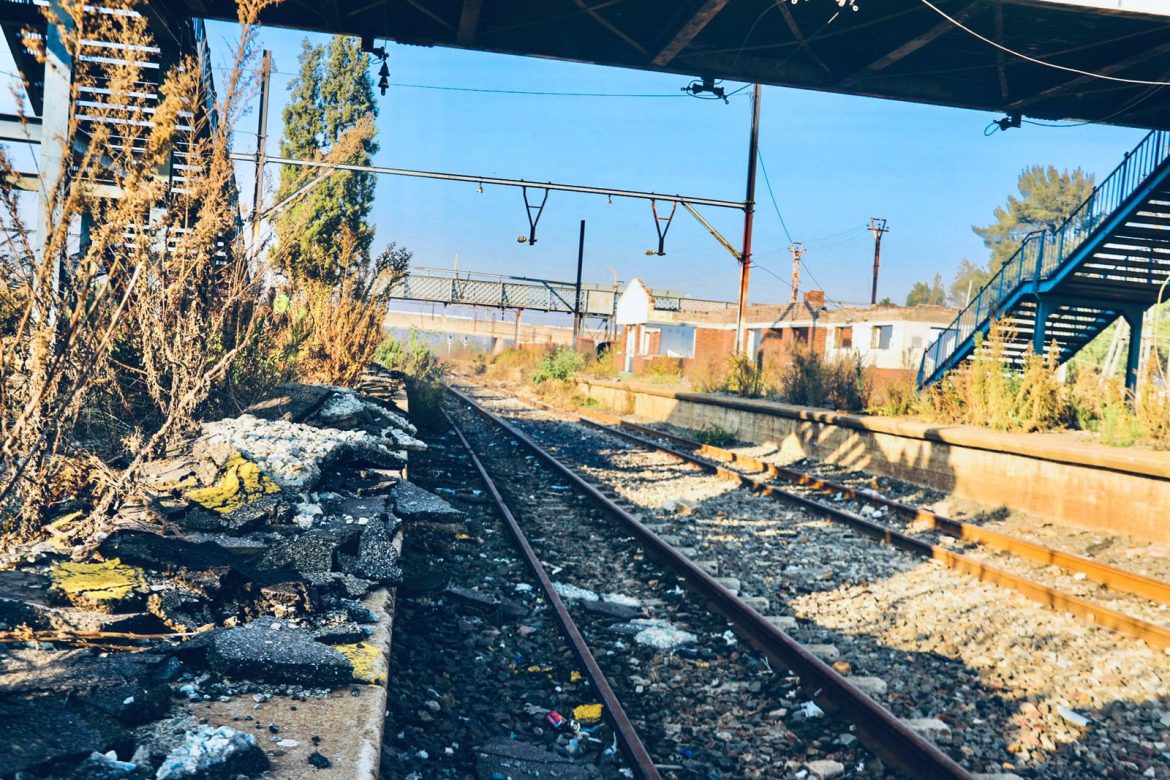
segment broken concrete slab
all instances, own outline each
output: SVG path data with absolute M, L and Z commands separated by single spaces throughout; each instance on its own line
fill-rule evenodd
M 151 594 L 147 599 L 147 611 L 162 621 L 168 627 L 177 632 L 192 632 L 216 621 L 206 600 L 195 593 L 175 588 L 169 588 Z
M 237 452 L 223 465 L 223 473 L 219 480 L 214 484 L 189 490 L 184 494 L 186 498 L 207 509 L 226 516 L 243 508 L 265 497 L 279 492 L 280 488 L 267 474 L 263 473 L 259 464 Z
M 586 599 L 580 601 L 581 606 L 588 612 L 623 621 L 644 617 L 644 612 L 640 609 L 604 600 L 590 600 Z
M 0 723 L 4 723 L 6 749 L 0 752 L 0 776 L 6 777 L 69 758 L 81 758 L 95 752 L 103 752 L 128 738 L 128 733 L 114 718 L 74 700 L 67 694 L 48 694 L 0 701 Z
M 513 780 L 592 780 L 603 777 L 597 766 L 586 764 L 577 764 L 570 758 L 560 755 L 544 745 L 535 745 L 507 739 L 496 739 L 476 748 L 476 774 L 482 780 L 489 780 L 495 777 L 507 777 Z
M 326 573 L 332 571 L 337 563 L 336 553 L 343 548 L 355 549 L 364 529 L 359 526 L 342 526 L 338 528 L 314 528 L 277 544 L 262 556 L 256 567 L 262 570 L 294 570 L 301 573 Z
M 393 538 L 386 521 L 374 520 L 363 527 L 359 541 L 356 559 L 348 573 L 376 582 L 388 585 L 396 585 L 402 582 L 403 576 L 398 552 L 393 543 Z
M 253 625 L 225 630 L 214 637 L 208 656 L 211 668 L 219 674 L 234 679 L 249 679 L 277 683 L 291 683 L 315 686 L 330 686 L 345 683 L 351 679 L 353 670 L 351 662 L 337 650 L 314 640 L 307 631 L 286 626 L 279 629 Z
M 301 422 L 316 413 L 329 398 L 334 395 L 334 388 L 327 385 L 320 385 L 291 383 L 276 386 L 271 392 L 269 397 L 246 408 L 245 412 L 261 419 Z
M 405 481 L 401 481 L 390 491 L 395 513 L 408 521 L 452 522 L 463 519 L 465 514 L 451 506 L 448 502 L 436 495 Z
M 473 606 L 491 610 L 497 610 L 509 617 L 518 619 L 525 617 L 529 614 L 529 610 L 518 603 L 503 599 L 497 599 L 487 594 L 474 590 L 450 584 L 442 593 L 446 595 Z
M 341 496 L 322 502 L 322 508 L 327 515 L 335 517 L 346 523 L 386 519 L 390 510 L 389 497 L 385 495 L 374 495 L 361 497 Z
M 103 612 L 129 612 L 140 606 L 148 589 L 142 569 L 126 564 L 115 557 L 102 562 L 89 563 L 59 562 L 50 569 L 51 592 L 65 601 L 83 608 Z

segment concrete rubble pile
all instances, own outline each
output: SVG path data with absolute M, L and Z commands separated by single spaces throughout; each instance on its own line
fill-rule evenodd
M 285 385 L 238 417 L 208 423 L 183 452 L 146 465 L 147 506 L 107 535 L 87 559 L 75 562 L 67 546 L 41 546 L 18 568 L 0 572 L 0 630 L 24 632 L 29 641 L 0 644 L 0 777 L 131 778 L 232 778 L 265 772 L 273 744 L 282 745 L 276 724 L 259 734 L 250 716 L 233 723 L 199 722 L 184 705 L 249 697 L 248 704 L 281 695 L 297 700 L 328 695 L 334 687 L 385 681 L 385 658 L 368 641 L 379 619 L 374 596 L 401 583 L 400 538 L 402 522 L 454 509 L 403 480 L 408 451 L 426 449 L 407 417 L 386 398 L 400 394 L 401 387 L 382 374 L 380 401 L 337 386 Z M 316 750 L 304 768 L 306 774 L 330 763 Z

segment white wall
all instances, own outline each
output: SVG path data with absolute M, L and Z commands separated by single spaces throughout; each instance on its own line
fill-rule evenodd
M 945 326 L 939 324 L 913 321 L 895 321 L 891 320 L 848 324 L 824 323 L 829 330 L 826 345 L 827 357 L 842 357 L 855 350 L 861 357 L 864 365 L 885 369 L 917 369 L 924 350 L 937 336 Z M 852 327 L 852 348 L 841 347 L 841 329 Z M 882 347 L 880 336 L 875 337 L 875 331 L 884 327 L 889 329 L 888 346 Z

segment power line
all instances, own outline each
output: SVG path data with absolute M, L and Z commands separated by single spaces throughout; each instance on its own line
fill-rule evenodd
M 392 81 L 388 84 L 392 87 L 440 91 L 531 96 L 566 97 L 627 98 L 683 98 L 689 96 L 683 93 L 638 93 L 616 92 L 587 92 L 544 90 L 530 90 L 491 88 L 468 87 L 434 84 L 426 84 Z M 285 71 L 273 70 L 271 74 L 292 78 L 297 78 L 301 74 Z M 726 95 L 730 98 L 742 92 L 752 84 L 746 84 Z M 230 72 L 230 68 L 218 67 L 214 69 L 223 72 Z
M 987 37 L 968 27 L 936 6 L 931 0 L 921 0 L 921 2 L 958 28 L 989 45 L 1006 53 L 1023 60 L 1042 66 L 1087 77 L 1120 83 L 1150 86 L 1170 86 L 1170 82 L 1165 81 L 1136 79 L 1103 74 L 1049 62 L 1014 50 Z
M 768 193 L 776 214 L 787 238 L 790 244 L 794 243 L 778 205 L 766 168 L 761 151 L 757 151 L 757 155 L 764 178 Z M 810 278 L 820 289 L 825 289 L 806 262 L 804 266 Z
M 776 214 L 784 231 L 789 243 L 794 243 L 779 208 L 766 168 L 762 154 L 762 151 L 758 151 L 757 156 L 759 160 L 761 171 L 764 177 L 768 193 Z

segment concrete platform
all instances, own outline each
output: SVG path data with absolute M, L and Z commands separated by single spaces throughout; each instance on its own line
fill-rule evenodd
M 379 619 L 368 642 L 376 651 L 371 677 L 375 682 L 338 687 L 326 697 L 297 700 L 287 696 L 274 696 L 260 703 L 247 695 L 238 696 L 227 702 L 212 701 L 185 704 L 196 719 L 217 726 L 225 725 L 252 734 L 271 761 L 271 768 L 266 776 L 275 780 L 293 780 L 309 777 L 319 780 L 378 780 L 388 689 L 388 667 L 396 594 L 395 590 L 379 589 L 368 595 L 363 602 L 378 615 Z M 318 768 L 309 763 L 309 756 L 317 751 L 329 760 L 330 767 Z M 283 740 L 296 741 L 295 746 L 277 744 Z M 394 545 L 401 550 L 402 539 L 399 533 Z M 269 724 L 276 724 L 280 730 L 275 733 L 269 730 Z
M 775 442 L 778 456 L 795 460 L 807 457 L 910 482 L 984 504 L 1001 505 L 1059 524 L 1109 533 L 1125 532 L 1136 538 L 1155 543 L 1170 543 L 1170 528 L 1156 512 L 1144 511 L 1149 506 L 1170 506 L 1170 455 L 1139 448 L 1113 448 L 1061 434 L 1007 434 L 967 426 L 937 425 L 902 419 L 848 414 L 769 401 L 681 391 L 632 383 L 592 380 L 579 382 L 580 391 L 612 411 L 695 430 L 714 424 L 751 443 Z

